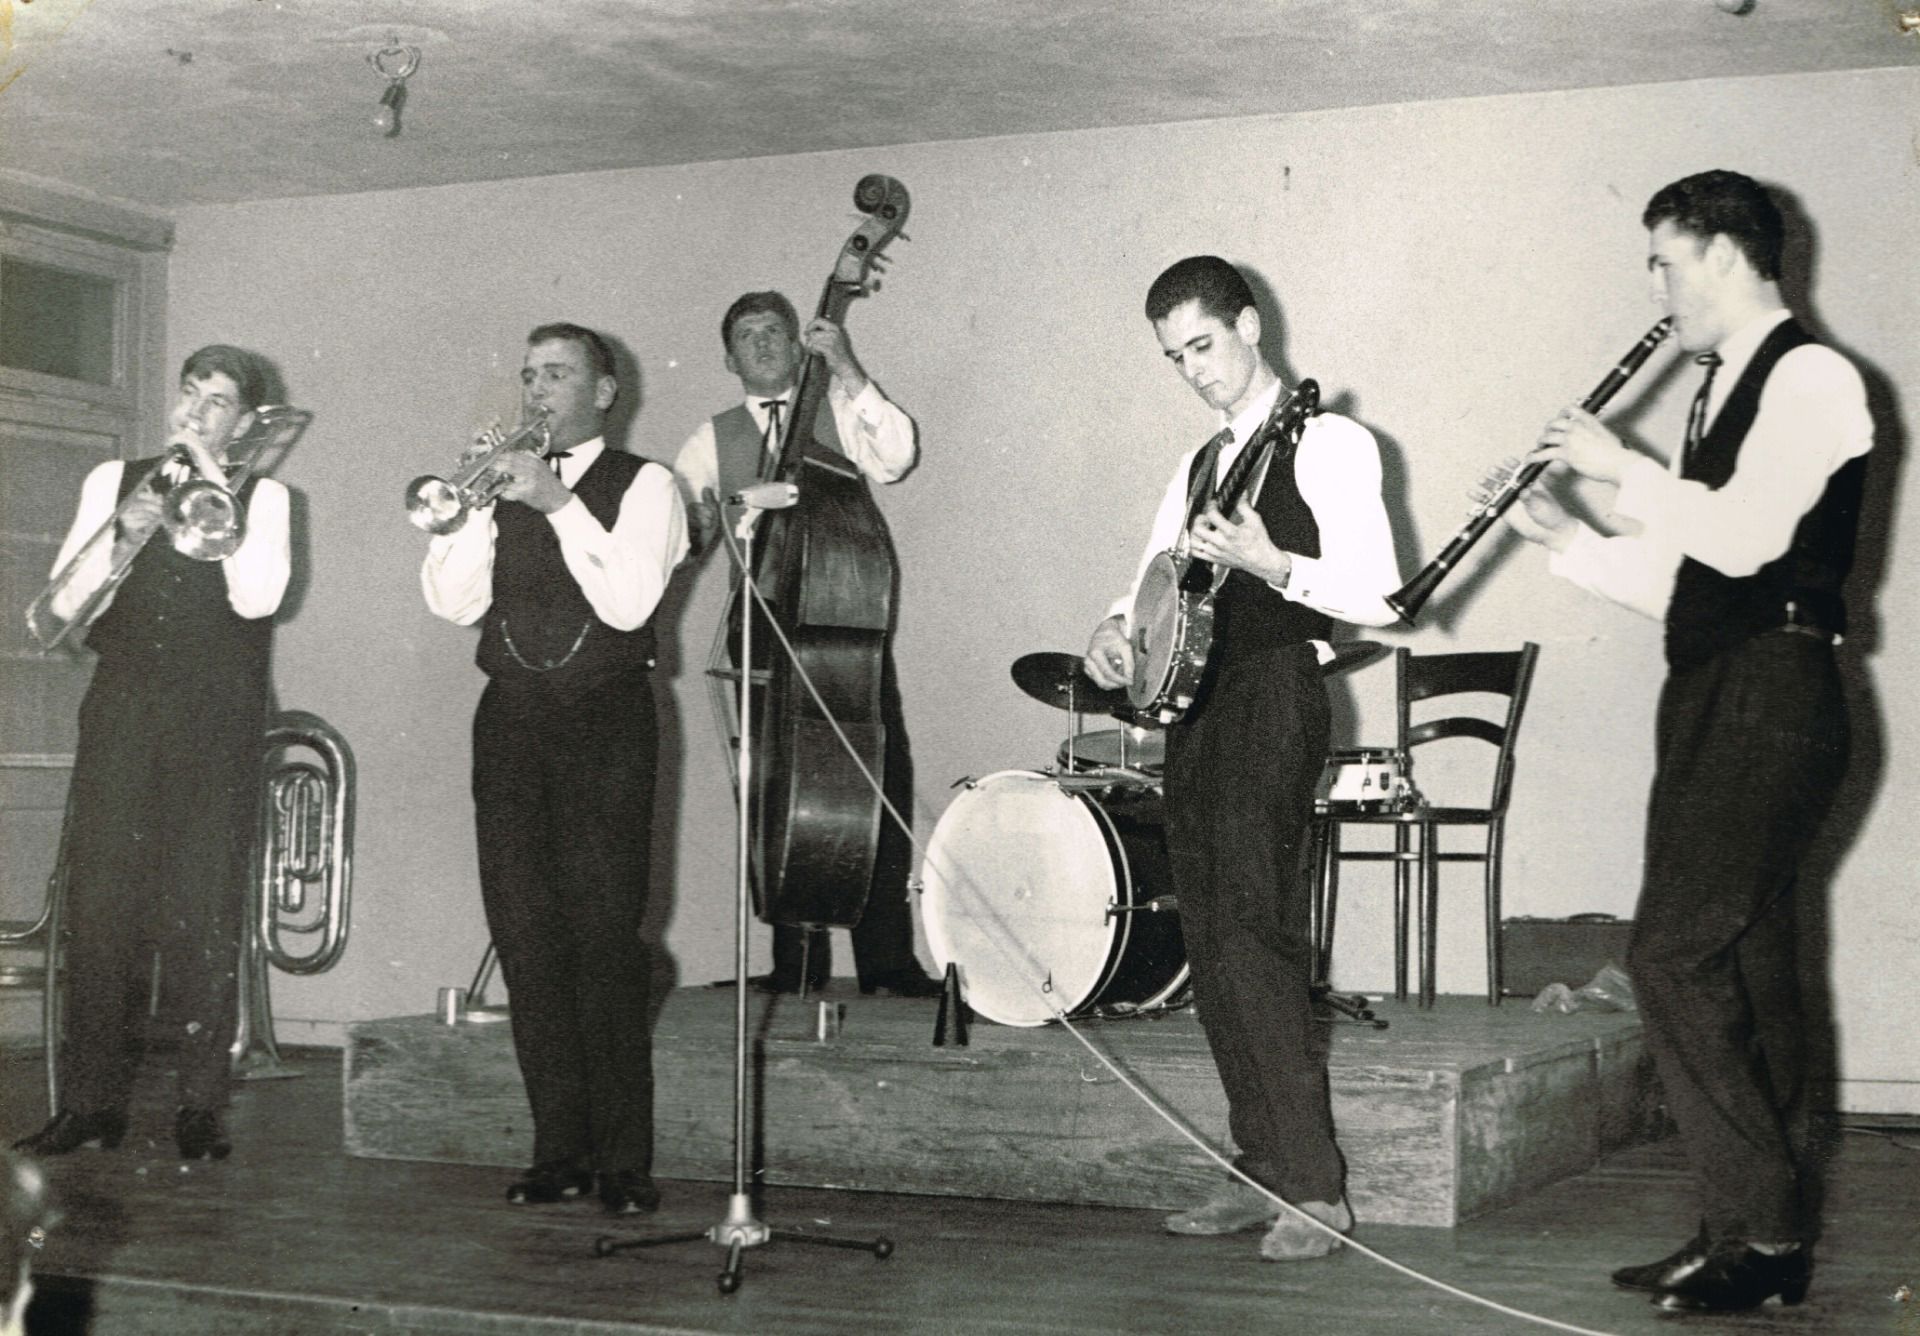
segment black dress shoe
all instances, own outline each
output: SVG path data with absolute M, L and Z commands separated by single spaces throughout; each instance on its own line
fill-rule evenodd
M 182 1107 L 176 1116 L 175 1136 L 180 1158 L 184 1160 L 223 1160 L 231 1154 L 232 1146 L 224 1128 L 220 1114 L 214 1110 Z
M 510 1185 L 506 1192 L 506 1199 L 512 1204 L 551 1204 L 578 1199 L 588 1194 L 594 1186 L 594 1173 L 571 1159 L 536 1164 Z
M 943 982 L 927 975 L 915 966 L 874 975 L 860 981 L 859 988 L 863 996 L 878 993 L 899 997 L 916 998 L 938 998 L 943 992 Z
M 1811 1281 L 1812 1265 L 1811 1250 L 1803 1245 L 1781 1253 L 1765 1253 L 1739 1242 L 1717 1246 L 1701 1266 L 1676 1281 L 1654 1301 L 1656 1307 L 1668 1312 L 1732 1312 L 1756 1308 L 1776 1297 L 1785 1305 L 1796 1305 L 1804 1299 Z
M 114 1149 L 122 1142 L 127 1126 L 127 1116 L 124 1109 L 107 1109 L 84 1114 L 62 1109 L 39 1131 L 12 1143 L 13 1149 L 41 1157 L 66 1154 L 92 1143 L 106 1149 Z
M 660 1193 L 646 1170 L 631 1169 L 602 1172 L 599 1177 L 599 1196 L 605 1210 L 614 1215 L 651 1214 L 659 1207 Z
M 1673 1254 L 1656 1262 L 1620 1268 L 1611 1274 L 1612 1284 L 1625 1289 L 1647 1292 L 1662 1293 L 1703 1264 L 1711 1251 L 1709 1238 L 1704 1223 L 1699 1233 Z

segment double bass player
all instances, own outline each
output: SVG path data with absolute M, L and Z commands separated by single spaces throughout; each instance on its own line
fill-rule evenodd
M 789 426 L 802 369 L 809 357 L 820 357 L 829 373 L 825 412 L 815 422 L 796 425 L 849 460 L 866 478 L 883 483 L 897 482 L 911 470 L 919 457 L 915 424 L 865 373 L 841 324 L 822 315 L 802 326 L 792 303 L 778 291 L 746 292 L 732 303 L 720 323 L 725 365 L 741 382 L 744 400 L 702 423 L 682 446 L 674 465 L 686 502 L 697 549 L 705 550 L 717 540 L 720 524 L 743 522 L 738 507 L 726 507 L 723 500 L 764 476 Z M 907 887 L 912 859 L 911 839 L 883 812 L 866 908 L 851 931 L 860 991 L 911 997 L 937 996 L 940 984 L 926 975 L 915 954 Z M 750 981 L 760 991 L 787 993 L 822 987 L 831 975 L 828 932 L 775 923 L 772 971 Z M 889 803 L 904 815 L 912 811 L 912 769 L 892 657 L 890 627 L 883 653 L 880 711 L 885 734 L 883 787 Z

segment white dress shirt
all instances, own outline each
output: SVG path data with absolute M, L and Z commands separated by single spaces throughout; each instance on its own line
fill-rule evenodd
M 1382 469 L 1377 444 L 1368 429 L 1339 414 L 1322 413 L 1308 420 L 1293 461 L 1296 483 L 1318 526 L 1321 553 L 1317 558 L 1290 552 L 1291 568 L 1284 587 L 1274 586 L 1284 597 L 1352 625 L 1385 626 L 1397 619 L 1384 597 L 1400 586 L 1391 531 L 1381 494 Z M 1155 556 L 1185 544 L 1190 471 L 1201 446 L 1184 454 L 1162 498 L 1130 589 L 1109 607 L 1109 614 L 1129 618 L 1140 582 Z M 1232 430 L 1233 440 L 1220 450 L 1214 484 L 1217 488 L 1248 441 L 1266 421 L 1285 386 L 1277 383 L 1224 425 Z M 1249 503 L 1256 502 L 1265 476 L 1245 493 Z M 1322 641 L 1317 643 L 1323 663 L 1331 652 Z
M 688 550 L 685 513 L 670 473 L 663 468 L 643 467 L 628 486 L 612 529 L 604 529 L 577 494 L 546 517 L 558 537 L 564 562 L 598 618 L 617 631 L 633 631 L 647 623 L 659 601 L 670 576 Z M 492 505 L 473 512 L 459 529 L 432 538 L 420 574 L 427 606 L 434 614 L 461 626 L 477 622 L 492 602 L 491 581 L 496 531 Z M 571 488 L 606 449 L 601 437 L 573 446 L 566 457 L 556 461 L 561 482 Z
M 1756 416 L 1743 442 L 1734 474 L 1718 489 L 1682 479 L 1679 450 L 1667 466 L 1643 454 L 1626 466 L 1614 504 L 1614 513 L 1639 524 L 1638 532 L 1607 536 L 1581 523 L 1565 551 L 1552 554 L 1548 569 L 1582 587 L 1654 619 L 1663 621 L 1682 559 L 1689 557 L 1731 578 L 1747 577 L 1786 552 L 1801 519 L 1818 502 L 1833 471 L 1872 448 L 1872 426 L 1863 383 L 1853 363 L 1828 347 L 1807 343 L 1791 350 L 1776 363 L 1763 388 Z M 1706 423 L 1710 426 L 1762 342 L 1790 313 L 1781 308 L 1750 322 L 1724 339 L 1707 406 Z
M 270 616 L 278 609 L 291 575 L 289 504 L 287 488 L 271 478 L 261 478 L 255 485 L 246 508 L 244 537 L 236 552 L 221 561 L 229 605 L 237 616 L 250 620 Z M 52 574 L 57 574 L 115 512 L 126 462 L 112 459 L 93 468 L 84 482 L 76 516 L 56 558 Z M 112 540 L 102 540 L 51 606 L 55 615 L 69 618 L 106 579 L 112 566 Z M 168 542 L 166 532 L 157 530 L 148 542 Z M 97 611 L 102 612 L 113 603 L 110 596 Z
M 847 396 L 836 378 L 829 377 L 827 396 L 843 453 L 867 477 L 882 484 L 897 481 L 910 471 L 917 460 L 917 445 L 913 420 L 883 395 L 871 378 L 857 395 Z M 718 489 L 717 445 L 711 418 L 706 420 L 688 438 L 675 460 L 674 469 L 689 505 L 706 500 L 705 492 Z M 744 402 L 764 442 L 770 414 L 762 405 L 769 400 L 781 402 L 783 427 L 790 417 L 795 389 L 791 387 L 780 395 L 748 397 Z

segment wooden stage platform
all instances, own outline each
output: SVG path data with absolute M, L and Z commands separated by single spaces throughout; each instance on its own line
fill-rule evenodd
M 754 996 L 749 1002 L 752 1163 L 759 1184 L 1175 1209 L 1207 1191 L 1223 1173 L 1061 1027 L 1015 1028 L 974 1020 L 966 1047 L 933 1047 L 936 1003 L 827 992 L 811 999 Z M 1654 1137 L 1661 1128 L 1657 1088 L 1632 1014 L 1537 1015 L 1522 1003 L 1493 1009 L 1477 998 L 1443 998 L 1434 1010 L 1382 1003 L 1385 1031 L 1336 1019 L 1330 1064 L 1334 1113 L 1355 1212 L 1362 1222 L 1450 1227 L 1594 1166 L 1607 1153 Z M 506 1024 L 407 1017 L 354 1025 L 345 1058 L 344 1148 L 356 1157 L 520 1167 L 531 1161 L 530 1126 Z M 669 1179 L 732 1180 L 733 991 L 689 987 L 667 998 L 656 1031 L 656 1173 Z M 1196 1016 L 1187 1009 L 1159 1016 L 1076 1022 L 1086 1039 L 1214 1148 L 1228 1147 L 1224 1099 Z M 845 1008 L 837 1038 L 819 1039 L 820 1004 Z
M 132 1131 L 118 1151 L 83 1151 L 46 1162 L 62 1215 L 34 1261 L 40 1288 L 27 1336 L 763 1336 L 1160 1336 L 1172 1332 L 1295 1332 L 1350 1336 L 1519 1336 L 1542 1328 L 1467 1303 L 1351 1249 L 1314 1263 L 1282 1267 L 1258 1261 L 1255 1235 L 1175 1239 L 1148 1211 L 936 1196 L 770 1187 L 759 1202 L 762 1220 L 779 1227 L 894 1240 L 889 1261 L 778 1242 L 748 1253 L 742 1290 L 722 1297 L 714 1285 L 725 1251 L 708 1241 L 597 1258 L 592 1243 L 609 1229 L 631 1237 L 709 1228 L 723 1218 L 725 1186 L 665 1179 L 659 1216 L 613 1222 L 592 1203 L 512 1208 L 500 1198 L 510 1174 L 494 1167 L 371 1159 L 343 1155 L 341 1054 L 310 1049 L 287 1054 L 304 1078 L 237 1085 L 230 1120 L 237 1149 L 228 1162 L 181 1166 L 170 1143 L 173 1079 L 164 1059 L 150 1058 L 136 1092 Z M 1675 1321 L 1605 1281 L 1609 1268 L 1662 1255 L 1692 1233 L 1698 1212 L 1678 1145 L 1671 1140 L 1618 1152 L 1598 1166 L 1450 1229 L 1365 1224 L 1355 1240 L 1416 1271 L 1499 1302 L 1614 1336 L 1675 1336 Z M 1914 1333 L 1915 1306 L 1896 1297 L 1920 1275 L 1913 1223 L 1920 1213 L 1914 1129 L 1833 1137 L 1818 1274 L 1806 1304 L 1717 1320 L 1686 1319 L 1685 1332 Z M 0 1054 L 0 1136 L 11 1141 L 46 1118 L 36 1059 Z

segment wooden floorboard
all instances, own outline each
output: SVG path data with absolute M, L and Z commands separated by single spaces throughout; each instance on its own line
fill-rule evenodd
M 1351 1250 L 1326 1261 L 1287 1267 L 1257 1262 L 1254 1236 L 1187 1240 L 1161 1234 L 1156 1213 L 1125 1209 L 787 1188 L 768 1191 L 761 1217 L 775 1227 L 894 1239 L 891 1260 L 779 1242 L 748 1252 L 742 1290 L 724 1298 L 714 1288 L 724 1251 L 707 1240 L 598 1259 L 591 1245 L 614 1225 L 589 1205 L 512 1209 L 499 1198 L 507 1176 L 493 1167 L 357 1159 L 343 1154 L 339 1055 L 315 1050 L 294 1055 L 305 1078 L 238 1087 L 232 1121 L 238 1150 L 229 1162 L 183 1168 L 171 1154 L 164 1070 L 143 1080 L 135 1132 L 117 1152 L 84 1151 L 49 1163 L 65 1216 L 38 1260 L 45 1295 L 28 1329 L 35 1336 L 207 1333 L 231 1336 L 367 1333 L 629 1336 L 634 1333 L 1018 1333 L 1299 1332 L 1426 1336 L 1540 1330 L 1422 1286 Z M 1401 1262 L 1497 1300 L 1599 1332 L 1673 1334 L 1640 1298 L 1607 1287 L 1607 1269 L 1664 1254 L 1692 1231 L 1690 1193 L 1677 1149 L 1665 1143 L 1620 1153 L 1590 1171 L 1452 1230 L 1371 1225 L 1361 1239 Z M 1920 1157 L 1884 1136 L 1836 1135 L 1828 1223 L 1812 1298 L 1799 1308 L 1685 1323 L 1687 1330 L 1920 1334 L 1920 1302 L 1896 1302 L 1899 1285 L 1920 1286 Z M 726 1185 L 666 1181 L 661 1214 L 622 1235 L 708 1228 L 725 1216 Z M 11 1140 L 43 1117 L 35 1065 L 17 1058 L 0 1063 L 0 1131 Z

